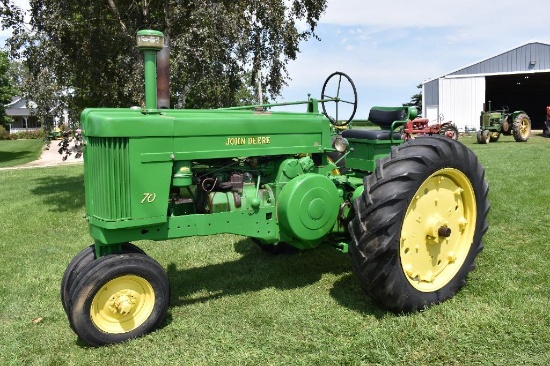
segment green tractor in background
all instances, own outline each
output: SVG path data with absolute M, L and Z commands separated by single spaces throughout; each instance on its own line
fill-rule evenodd
M 156 54 L 163 46 L 163 33 L 142 29 L 137 36 L 137 45 L 145 55 L 145 108 L 85 109 L 81 116 L 83 143 L 86 218 L 93 244 L 83 249 L 68 265 L 61 282 L 61 301 L 72 329 L 88 344 L 97 346 L 125 341 L 155 330 L 167 315 L 170 299 L 170 280 L 163 267 L 132 242 L 143 240 L 160 241 L 192 236 L 231 233 L 247 237 L 261 248 L 275 253 L 283 246 L 305 251 L 321 245 L 332 245 L 341 252 L 350 252 L 353 269 L 365 292 L 382 306 L 398 313 L 418 311 L 451 298 L 465 285 L 467 275 L 475 266 L 475 257 L 483 249 L 482 238 L 487 230 L 488 190 L 483 169 L 474 153 L 461 143 L 445 137 L 422 137 L 404 142 L 398 129 L 418 114 L 414 107 L 372 107 L 368 118 L 379 129 L 355 129 L 349 127 L 357 106 L 357 94 L 352 79 L 337 71 L 324 82 L 320 99 L 285 104 L 304 104 L 304 113 L 273 111 L 279 104 L 260 105 L 210 110 L 178 110 L 157 108 Z M 339 114 L 343 106 L 351 107 L 351 117 L 340 120 Z M 342 94 L 346 84 L 349 97 Z
M 513 135 L 516 142 L 525 142 L 529 139 L 531 132 L 531 122 L 529 117 L 523 110 L 515 111 L 510 113 L 508 106 L 503 106 L 501 110 L 491 111 L 491 103 L 489 100 L 489 111 L 482 111 L 480 118 L 480 130 L 477 131 L 476 137 L 479 144 L 486 144 L 498 141 L 501 134 L 506 135 Z

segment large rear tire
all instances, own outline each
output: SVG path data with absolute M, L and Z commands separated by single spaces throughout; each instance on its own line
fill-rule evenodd
M 156 329 L 165 317 L 169 306 L 170 290 L 168 278 L 165 271 L 155 260 L 141 253 L 123 253 L 106 255 L 88 264 L 77 279 L 70 290 L 71 305 L 69 315 L 72 327 L 79 337 L 92 346 L 97 346 L 121 342 L 141 336 Z
M 438 136 L 430 138 L 419 138 L 392 149 L 391 154 L 378 162 L 376 171 L 365 178 L 365 191 L 354 203 L 355 216 L 349 225 L 352 240 L 349 248 L 355 273 L 359 278 L 363 290 L 383 306 L 395 312 L 406 312 L 417 311 L 450 298 L 465 285 L 467 274 L 476 267 L 474 260 L 483 247 L 482 238 L 488 227 L 486 219 L 490 206 L 487 199 L 488 186 L 484 179 L 484 170 L 474 153 L 459 142 Z
M 531 122 L 529 117 L 524 113 L 520 113 L 514 120 L 512 130 L 515 141 L 520 142 L 525 142 L 529 139 L 531 132 Z

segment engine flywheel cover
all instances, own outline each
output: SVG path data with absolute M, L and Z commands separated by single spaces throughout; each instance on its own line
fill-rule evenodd
M 293 179 L 285 185 L 281 191 L 277 206 L 277 217 L 282 230 L 291 236 L 298 239 L 305 240 L 313 240 L 320 239 L 329 232 L 334 225 L 337 218 L 340 201 L 336 186 L 326 177 L 316 174 L 308 173 L 299 176 Z

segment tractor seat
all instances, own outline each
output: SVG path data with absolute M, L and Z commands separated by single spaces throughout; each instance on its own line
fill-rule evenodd
M 396 121 L 403 121 L 407 119 L 407 112 L 406 108 L 395 110 L 384 110 L 380 109 L 372 108 L 369 113 L 368 120 L 375 124 L 383 129 L 389 129 L 392 127 L 392 123 Z
M 389 110 L 372 107 L 369 113 L 368 121 L 379 126 L 382 130 L 372 130 L 356 129 L 346 130 L 342 132 L 342 137 L 347 138 L 352 138 L 372 140 L 401 140 L 401 132 L 392 132 L 391 129 L 400 126 L 408 119 L 408 113 L 406 108 L 389 109 Z M 397 121 L 402 121 L 403 123 L 399 124 L 393 124 Z

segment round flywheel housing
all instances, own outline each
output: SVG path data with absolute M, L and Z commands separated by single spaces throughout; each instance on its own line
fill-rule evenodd
M 288 182 L 281 191 L 277 206 L 277 215 L 282 231 L 291 236 L 297 239 L 304 240 L 316 240 L 321 238 L 327 234 L 335 224 L 337 218 L 340 202 L 336 186 L 326 177 L 320 175 L 308 173 L 297 177 Z

